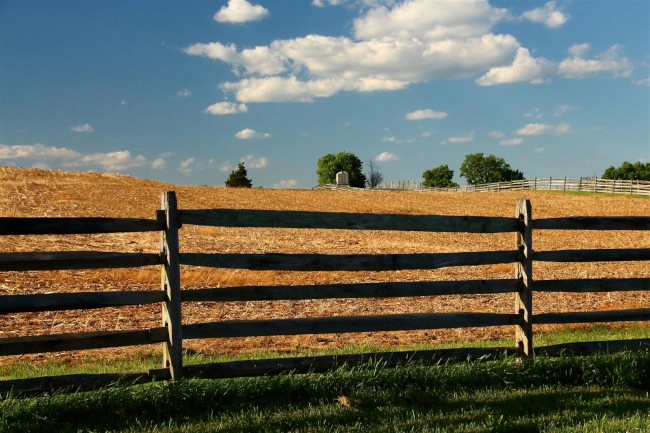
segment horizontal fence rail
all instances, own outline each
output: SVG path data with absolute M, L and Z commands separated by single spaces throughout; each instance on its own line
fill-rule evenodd
M 131 384 L 187 377 L 219 378 L 326 371 L 341 365 L 381 362 L 387 367 L 414 361 L 439 362 L 494 359 L 499 356 L 574 353 L 579 354 L 650 346 L 650 339 L 579 343 L 533 348 L 533 324 L 557 324 L 635 321 L 650 321 L 650 308 L 607 311 L 533 313 L 531 300 L 535 292 L 602 292 L 650 290 L 650 278 L 634 278 L 534 280 L 533 262 L 583 262 L 650 261 L 650 248 L 538 251 L 532 249 L 533 230 L 604 230 L 633 231 L 650 230 L 650 217 L 577 217 L 532 219 L 530 202 L 520 200 L 514 218 L 428 215 L 362 214 L 330 212 L 217 209 L 177 210 L 175 193 L 167 191 L 155 219 L 84 218 L 0 218 L 0 235 L 82 234 L 160 231 L 162 239 L 160 253 L 138 253 L 83 251 L 0 253 L 0 271 L 30 271 L 160 266 L 162 273 L 161 290 L 0 295 L 0 315 L 65 310 L 80 310 L 160 303 L 163 307 L 163 326 L 149 329 L 87 332 L 0 338 L 0 356 L 157 344 L 163 344 L 163 368 L 137 373 L 73 375 L 0 381 L 0 394 L 11 392 L 35 393 L 53 389 L 81 389 L 118 384 Z M 306 229 L 420 231 L 470 233 L 514 233 L 517 247 L 513 250 L 466 252 L 434 252 L 410 254 L 260 254 L 179 252 L 179 229 L 185 225 Z M 183 366 L 182 341 L 192 339 L 418 330 L 512 325 L 516 330 L 517 347 L 478 349 L 471 348 L 239 361 Z M 224 302 L 415 297 L 426 296 L 513 293 L 517 304 L 516 314 L 473 312 L 416 313 L 352 316 L 234 320 L 199 323 L 183 323 L 181 302 Z M 512 263 L 516 274 L 510 279 L 451 281 L 397 281 L 279 286 L 257 285 L 193 289 L 181 289 L 181 265 L 268 271 L 391 271 L 502 264 Z M 497 185 L 501 189 L 556 189 L 557 179 L 537 179 Z M 599 190 L 598 182 L 581 179 L 578 184 Z M 563 189 L 575 188 L 569 179 L 561 179 Z
M 403 181 L 383 183 L 372 189 L 379 190 L 404 190 L 427 191 L 458 192 L 511 191 L 537 190 L 554 191 L 569 191 L 599 193 L 630 194 L 639 195 L 650 195 L 650 181 L 632 180 L 618 180 L 587 178 L 535 178 L 531 179 L 498 182 L 475 185 L 468 185 L 445 188 L 430 188 L 425 186 L 419 181 Z

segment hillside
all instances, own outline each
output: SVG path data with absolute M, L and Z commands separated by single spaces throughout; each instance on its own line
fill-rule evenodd
M 414 214 L 513 216 L 517 198 L 531 198 L 534 218 L 579 215 L 650 215 L 650 199 L 623 196 L 577 195 L 545 192 L 439 193 L 237 189 L 199 186 L 178 186 L 113 174 L 68 172 L 0 167 L 0 216 L 99 216 L 153 218 L 163 191 L 176 190 L 180 208 L 236 208 L 309 210 Z M 396 253 L 493 250 L 513 248 L 514 235 L 447 234 L 406 232 L 361 232 L 334 230 L 235 229 L 184 227 L 181 231 L 182 251 L 345 253 Z M 477 295 L 406 299 L 257 302 L 187 305 L 183 312 L 186 323 L 210 320 L 273 317 L 292 317 L 446 311 L 483 311 L 510 312 L 514 303 L 511 295 Z M 182 278 L 184 288 L 217 287 L 259 284 L 296 284 L 364 281 L 484 279 L 513 277 L 512 265 L 494 265 L 421 271 L 379 272 L 262 272 L 184 267 Z M 361 342 L 383 346 L 410 345 L 430 341 L 446 341 L 459 338 L 494 338 L 513 335 L 512 329 L 493 328 L 489 330 L 473 329 L 424 332 L 390 333 L 194 341 L 188 344 L 192 349 L 212 353 L 237 352 L 275 347 L 280 351 L 290 351 L 299 347 L 328 348 Z M 148 289 L 159 290 L 159 269 L 151 268 L 119 270 L 38 272 L 0 272 L 0 294 Z M 0 336 L 98 330 L 129 329 L 158 326 L 160 316 L 159 307 L 126 307 L 79 312 L 53 312 L 4 316 Z M 0 238 L 0 252 L 50 250 L 159 251 L 159 234 L 125 234 L 121 235 L 49 236 L 21 236 Z M 569 232 L 542 232 L 535 235 L 535 250 L 582 248 L 650 248 L 650 232 L 583 232 L 576 236 Z M 574 311 L 642 307 L 650 305 L 648 293 L 629 292 L 608 294 L 536 295 L 535 311 Z M 535 277 L 547 279 L 559 278 L 650 277 L 648 263 L 588 264 L 543 264 L 536 265 Z

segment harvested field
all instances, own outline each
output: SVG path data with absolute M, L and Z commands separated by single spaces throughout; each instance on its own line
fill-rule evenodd
M 0 167 L 0 216 L 91 216 L 153 218 L 163 191 L 175 189 L 181 209 L 224 208 L 490 216 L 513 216 L 518 198 L 531 198 L 534 218 L 586 215 L 650 215 L 650 198 L 534 192 L 438 193 L 236 189 L 179 186 L 111 174 L 66 172 Z M 513 249 L 514 234 L 461 234 L 377 231 L 212 228 L 187 226 L 180 229 L 181 252 L 300 253 L 342 254 L 451 252 Z M 197 303 L 184 305 L 183 314 L 185 323 L 238 319 L 430 312 L 472 311 L 511 312 L 515 302 L 512 294 L 356 300 Z M 325 284 L 347 282 L 486 279 L 513 277 L 514 265 L 495 265 L 419 271 L 379 272 L 263 272 L 182 267 L 183 288 L 221 287 L 260 284 L 271 285 Z M 187 341 L 187 349 L 213 354 L 233 354 L 264 350 L 286 352 L 307 348 L 328 349 L 354 344 L 388 347 L 406 347 L 429 342 L 446 342 L 458 339 L 494 339 L 514 336 L 513 328 L 469 329 L 410 332 L 278 337 Z M 0 337 L 100 330 L 135 329 L 160 326 L 160 307 L 146 306 L 60 312 L 1 315 Z M 137 269 L 40 272 L 0 272 L 0 294 L 128 290 L 159 290 L 160 271 L 155 267 Z M 90 250 L 158 253 L 159 234 L 143 234 L 0 237 L 0 252 L 64 250 Z M 534 233 L 534 250 L 610 248 L 650 248 L 650 232 L 615 231 L 593 232 L 542 231 Z M 580 294 L 535 294 L 534 312 L 599 310 L 650 307 L 650 293 L 642 292 Z M 571 264 L 537 263 L 534 272 L 536 279 L 650 277 L 648 262 Z M 101 351 L 102 356 L 119 356 L 143 349 L 130 348 Z M 36 355 L 29 359 L 71 358 L 71 353 Z

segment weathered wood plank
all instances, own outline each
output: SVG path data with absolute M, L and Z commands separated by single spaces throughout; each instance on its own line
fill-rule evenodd
M 515 337 L 517 345 L 523 355 L 528 356 L 533 356 L 533 331 L 532 327 L 533 317 L 533 295 L 532 291 L 533 279 L 533 267 L 532 254 L 533 250 L 532 239 L 532 207 L 530 201 L 526 199 L 520 199 L 517 205 L 515 214 L 521 223 L 519 231 L 515 235 L 515 246 L 521 251 L 520 260 L 515 266 L 515 276 L 520 281 L 520 285 L 515 297 L 515 314 L 521 315 L 523 319 L 522 324 L 515 327 L 516 333 Z
M 513 263 L 518 260 L 519 251 L 507 251 L 446 253 L 361 255 L 287 254 L 224 254 L 180 253 L 180 263 L 186 265 L 257 270 L 323 271 L 378 271 L 420 269 L 435 269 L 450 266 L 467 266 L 509 263 Z
M 296 374 L 321 373 L 334 370 L 345 366 L 349 368 L 366 365 L 379 365 L 383 368 L 390 368 L 413 363 L 431 364 L 436 365 L 457 362 L 493 360 L 516 354 L 516 348 L 463 348 L 459 349 L 446 349 L 419 351 L 387 352 L 377 353 L 334 355 L 252 360 L 190 365 L 184 367 L 184 377 L 193 378 L 215 379 L 275 375 L 286 373 Z
M 7 395 L 25 397 L 38 395 L 51 392 L 72 392 L 119 386 L 127 386 L 152 382 L 157 379 L 147 372 L 136 372 L 132 373 L 110 373 L 88 374 L 79 374 L 18 379 L 0 381 L 0 398 Z
M 610 261 L 637 261 L 650 260 L 650 248 L 642 249 L 603 249 L 581 250 L 540 251 L 533 252 L 533 261 L 539 261 L 564 262 L 587 262 Z
M 35 218 L 19 217 L 2 217 L 0 221 L 0 235 L 30 235 L 53 234 L 85 234 L 108 233 L 145 232 L 162 230 L 162 226 L 157 220 L 126 218 L 82 217 L 39 217 Z
M 326 299 L 343 298 L 376 298 L 426 296 L 443 295 L 513 293 L 518 289 L 518 281 L 514 279 L 501 279 L 499 280 L 438 281 L 396 282 L 335 284 L 329 285 L 271 286 L 252 286 L 211 288 L 188 290 L 183 290 L 180 295 L 184 302 L 200 301 L 207 302 L 281 300 Z
M 537 280 L 533 282 L 533 290 L 541 292 L 602 292 L 633 291 L 650 290 L 650 278 L 625 278 L 623 279 L 574 279 L 552 280 Z
M 534 315 L 536 323 L 545 324 L 585 323 L 608 322 L 631 321 L 650 321 L 650 308 L 641 308 L 639 309 L 599 311 L 579 312 L 557 313 L 547 313 Z
M 151 304 L 164 301 L 164 293 L 157 291 L 122 291 L 120 292 L 90 292 L 14 295 L 0 296 L 0 314 L 14 313 L 82 309 L 101 308 L 118 306 Z
M 164 259 L 161 269 L 161 288 L 165 296 L 162 306 L 162 324 L 167 330 L 167 338 L 163 345 L 163 368 L 168 368 L 172 379 L 179 379 L 182 375 L 182 363 L 183 359 L 182 348 L 183 339 L 182 335 L 181 290 L 179 258 L 179 229 L 177 201 L 174 191 L 167 191 L 161 195 L 161 206 L 164 211 L 165 230 L 161 233 L 161 255 Z
M 241 320 L 183 325 L 183 335 L 186 339 L 232 337 L 290 335 L 359 332 L 388 331 L 473 327 L 514 325 L 521 322 L 521 316 L 513 314 L 479 313 L 420 313 L 416 314 L 381 315 L 375 316 L 350 316 L 263 320 Z
M 0 356 L 75 350 L 91 349 L 140 345 L 163 342 L 167 337 L 167 329 L 162 327 L 144 330 L 124 331 L 107 331 L 61 334 L 5 338 L 0 340 Z
M 517 220 L 513 218 L 497 217 L 421 215 L 353 213 L 312 212 L 304 211 L 250 210 L 221 209 L 212 210 L 180 210 L 179 215 L 181 224 L 188 224 L 230 227 L 259 227 L 292 228 L 349 229 L 415 231 L 490 233 L 512 232 L 517 229 Z
M 540 356 L 587 355 L 604 352 L 609 353 L 620 351 L 631 350 L 642 348 L 650 348 L 650 339 L 631 339 L 627 340 L 596 341 L 584 342 L 576 342 L 559 344 L 535 348 L 535 355 Z
M 582 217 L 574 217 L 538 219 L 533 222 L 533 229 L 540 230 L 636 230 L 650 230 L 650 217 L 646 216 L 619 216 L 613 217 L 601 216 L 589 217 L 586 216 Z
M 87 269 L 138 267 L 161 264 L 160 254 L 108 252 L 84 251 L 74 251 L 70 252 L 35 252 L 13 253 L 0 253 L 0 271 L 29 271 L 52 270 Z

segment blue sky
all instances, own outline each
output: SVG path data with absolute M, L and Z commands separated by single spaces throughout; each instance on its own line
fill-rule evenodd
M 626 161 L 650 161 L 650 3 L 646 0 L 489 1 L 477 0 L 389 0 L 55 1 L 0 1 L 0 165 L 119 173 L 183 184 L 223 185 L 230 171 L 243 160 L 255 187 L 309 188 L 317 184 L 316 162 L 323 154 L 353 151 L 366 165 L 373 159 L 387 180 L 419 180 L 424 170 L 447 163 L 461 184 L 459 168 L 466 154 L 480 152 L 500 156 L 527 177 L 600 176 L 606 167 Z

